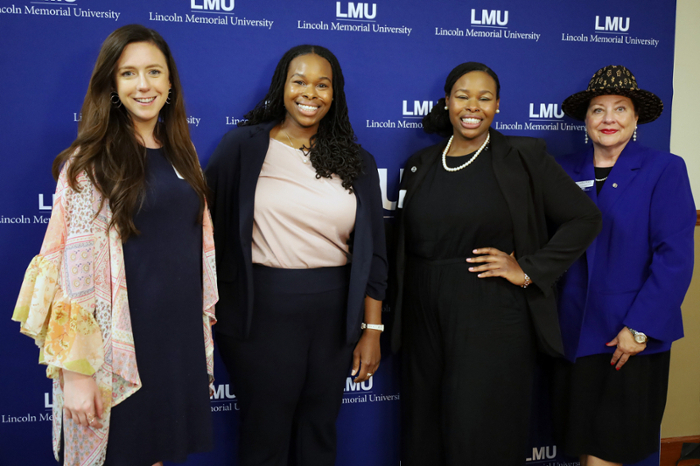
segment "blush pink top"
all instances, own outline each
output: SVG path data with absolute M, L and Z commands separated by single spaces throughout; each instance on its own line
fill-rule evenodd
M 348 242 L 354 228 L 357 205 L 356 196 L 343 187 L 341 179 L 334 175 L 332 179 L 316 177 L 316 172 L 311 163 L 302 151 L 271 138 L 269 148 L 257 184 L 255 196 L 252 254 L 253 263 L 270 267 L 295 269 L 344 266 L 351 260 Z

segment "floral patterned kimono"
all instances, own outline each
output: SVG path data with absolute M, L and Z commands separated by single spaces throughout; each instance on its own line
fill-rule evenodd
M 100 210 L 101 195 L 84 172 L 77 177 L 79 192 L 69 187 L 65 166 L 58 181 L 53 209 L 40 254 L 33 258 L 26 272 L 12 319 L 21 323 L 21 332 L 33 338 L 40 349 L 39 362 L 47 366 L 47 377 L 53 378 L 53 451 L 58 461 L 63 415 L 62 369 L 93 376 L 102 394 L 104 410 L 101 428 L 83 427 L 66 418 L 63 426 L 65 447 L 64 460 L 66 465 L 102 465 L 105 459 L 109 430 L 111 409 L 140 389 L 141 383 L 136 361 L 127 295 L 122 242 L 115 228 L 109 228 L 112 212 L 106 201 Z M 211 220 L 207 209 L 203 221 L 203 308 L 202 319 L 209 380 L 213 382 L 213 343 L 211 327 L 215 322 L 214 305 L 219 299 L 216 287 L 215 254 Z

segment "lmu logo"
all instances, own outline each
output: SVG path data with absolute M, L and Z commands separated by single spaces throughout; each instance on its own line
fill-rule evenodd
M 214 400 L 229 399 L 234 399 L 237 397 L 230 392 L 230 384 L 221 384 L 216 386 L 213 394 L 210 398 Z
M 471 9 L 471 25 L 492 26 L 504 26 L 508 24 L 508 17 L 509 13 L 508 11 L 494 10 L 490 10 L 482 9 L 481 14 L 481 20 L 477 19 L 476 9 Z
M 373 378 L 371 377 L 367 380 L 361 383 L 362 384 L 357 384 L 353 381 L 352 377 L 347 377 L 344 392 L 348 393 L 349 392 L 366 391 L 370 391 L 373 386 Z
M 630 17 L 622 18 L 624 17 L 612 17 L 606 16 L 604 22 L 604 26 L 601 22 L 600 16 L 596 16 L 595 27 L 595 31 L 616 32 L 628 32 L 630 25 Z
M 534 447 L 531 457 L 527 458 L 525 462 L 537 461 L 541 461 L 546 459 L 550 460 L 555 458 L 557 454 L 557 449 L 556 445 L 552 445 L 554 446 L 538 447 L 540 448 Z
M 45 204 L 44 198 L 44 194 L 38 194 L 39 211 L 40 210 L 52 210 L 53 204 L 55 200 L 55 194 L 52 195 L 52 200 L 51 204 Z
M 221 11 L 229 12 L 234 10 L 235 0 L 191 0 L 191 10 Z M 198 1 L 203 2 L 198 4 Z
M 376 4 L 371 4 L 371 14 L 370 11 L 370 4 L 357 2 L 348 2 L 345 12 L 342 11 L 343 7 L 341 2 L 336 2 L 336 18 L 341 19 L 355 19 L 360 20 L 364 19 L 371 20 L 376 18 L 377 10 Z
M 409 101 L 403 99 L 403 116 L 424 116 L 428 114 L 432 109 L 435 103 L 431 101 L 413 101 L 413 108 L 409 110 Z
M 380 181 L 380 190 L 381 190 L 383 209 L 392 211 L 396 209 L 397 201 L 390 201 L 387 194 L 388 190 L 387 169 L 385 168 L 378 168 L 378 172 Z M 399 174 L 399 183 L 402 178 L 403 172 L 403 167 Z
M 529 117 L 535 119 L 560 119 L 564 117 L 564 112 L 560 109 L 558 104 L 552 103 L 544 104 L 546 103 L 540 103 L 539 108 L 539 113 L 535 113 L 535 104 L 530 102 L 529 111 Z

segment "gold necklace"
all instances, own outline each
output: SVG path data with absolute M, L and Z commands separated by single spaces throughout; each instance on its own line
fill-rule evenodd
M 301 152 L 301 158 L 303 163 L 308 163 L 309 161 L 308 157 L 308 153 L 306 152 L 302 149 L 297 149 L 294 145 L 289 135 L 285 130 L 284 133 L 289 141 L 289 144 L 293 149 L 298 150 Z

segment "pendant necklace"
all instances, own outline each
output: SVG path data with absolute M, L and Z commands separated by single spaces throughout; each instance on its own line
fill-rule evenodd
M 286 131 L 284 133 L 288 139 L 289 140 L 289 144 L 293 149 L 298 150 L 301 152 L 300 156 L 302 160 L 302 162 L 306 164 L 307 163 L 309 162 L 308 153 L 307 153 L 302 149 L 296 149 L 290 137 Z

